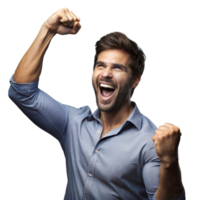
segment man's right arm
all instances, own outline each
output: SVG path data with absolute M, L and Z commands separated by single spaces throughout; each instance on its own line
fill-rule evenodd
M 41 73 L 42 67 L 43 58 L 50 42 L 53 37 L 56 34 L 54 33 L 49 31 L 45 25 L 46 24 L 43 24 L 36 38 L 30 47 L 21 60 L 16 70 L 14 75 L 13 80 L 18 83 L 27 83 L 35 81 L 38 79 Z
M 33 43 L 23 57 L 20 62 L 16 70 L 14 75 L 13 80 L 18 83 L 27 83 L 35 81 L 39 78 L 42 68 L 43 57 L 44 57 L 46 51 L 51 40 L 55 34 L 59 34 L 63 35 L 70 34 L 76 34 L 79 30 L 81 27 L 79 23 L 80 19 L 73 14 L 75 13 L 73 13 L 67 9 L 60 9 L 50 17 L 49 18 L 42 26 L 36 38 Z
M 61 34 L 76 34 L 80 28 L 79 19 L 71 12 L 65 9 L 61 9 L 55 13 L 43 24 L 39 33 L 35 40 L 31 46 L 22 59 L 17 68 L 14 75 L 10 80 L 11 84 L 9 91 L 9 96 L 13 101 L 22 111 L 22 112 L 38 126 L 49 133 L 56 138 L 61 142 L 65 132 L 69 118 L 76 114 L 79 110 L 72 107 L 63 105 L 38 88 L 39 74 L 40 76 L 42 65 L 42 61 L 45 53 L 52 38 L 56 33 Z

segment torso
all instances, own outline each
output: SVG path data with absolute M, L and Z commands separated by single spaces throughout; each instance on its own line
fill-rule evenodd
M 106 135 L 106 134 L 114 129 L 119 127 L 123 125 L 119 125 L 117 126 L 116 126 L 106 130 L 105 131 L 103 127 L 103 130 L 101 134 L 100 139 Z
M 104 127 L 102 132 L 100 138 L 100 139 L 109 132 L 116 128 L 117 128 L 123 125 L 123 123 L 121 124 L 109 129 L 110 130 L 104 130 Z M 134 106 L 132 106 L 130 112 L 128 116 L 130 115 L 134 108 Z M 100 115 L 100 119 L 101 121 L 101 117 Z M 135 104 L 134 103 L 134 105 L 135 105 Z
M 101 139 L 105 134 L 106 136 L 106 133 L 110 132 L 108 131 L 102 131 L 100 138 Z

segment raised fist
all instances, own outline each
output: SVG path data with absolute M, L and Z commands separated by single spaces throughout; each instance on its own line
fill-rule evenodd
M 65 8 L 60 8 L 53 13 L 45 20 L 43 24 L 48 28 L 48 30 L 54 33 L 61 35 L 79 35 L 79 31 L 81 30 L 81 24 L 80 22 L 81 18 L 80 18 L 71 10 L 67 7 L 63 7 Z

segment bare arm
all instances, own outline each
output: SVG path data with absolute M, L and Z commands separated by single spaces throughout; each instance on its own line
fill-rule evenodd
M 16 82 L 21 83 L 25 83 L 32 82 L 38 79 L 40 75 L 42 68 L 43 57 L 44 57 L 46 51 L 51 40 L 55 34 L 48 31 L 48 29 L 43 24 L 36 38 L 31 46 L 25 54 L 21 60 L 15 72 L 13 79 Z
M 22 83 L 27 83 L 32 82 L 38 79 L 41 73 L 42 67 L 43 58 L 53 36 L 58 33 L 63 35 L 68 34 L 76 34 L 79 30 L 81 27 L 79 23 L 80 19 L 73 14 L 75 13 L 73 13 L 66 8 L 65 9 L 61 9 L 59 10 L 50 17 L 42 26 L 36 38 L 30 47 L 21 60 L 15 72 L 13 79 L 15 82 Z
M 160 177 L 159 186 L 156 192 L 156 200 L 177 200 L 181 194 L 183 188 L 181 180 L 181 174 L 179 166 L 178 161 L 171 166 L 164 166 L 161 162 L 160 171 Z

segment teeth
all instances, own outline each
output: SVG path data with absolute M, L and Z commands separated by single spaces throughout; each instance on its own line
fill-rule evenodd
M 106 84 L 100 84 L 101 87 L 114 89 L 114 87 Z

